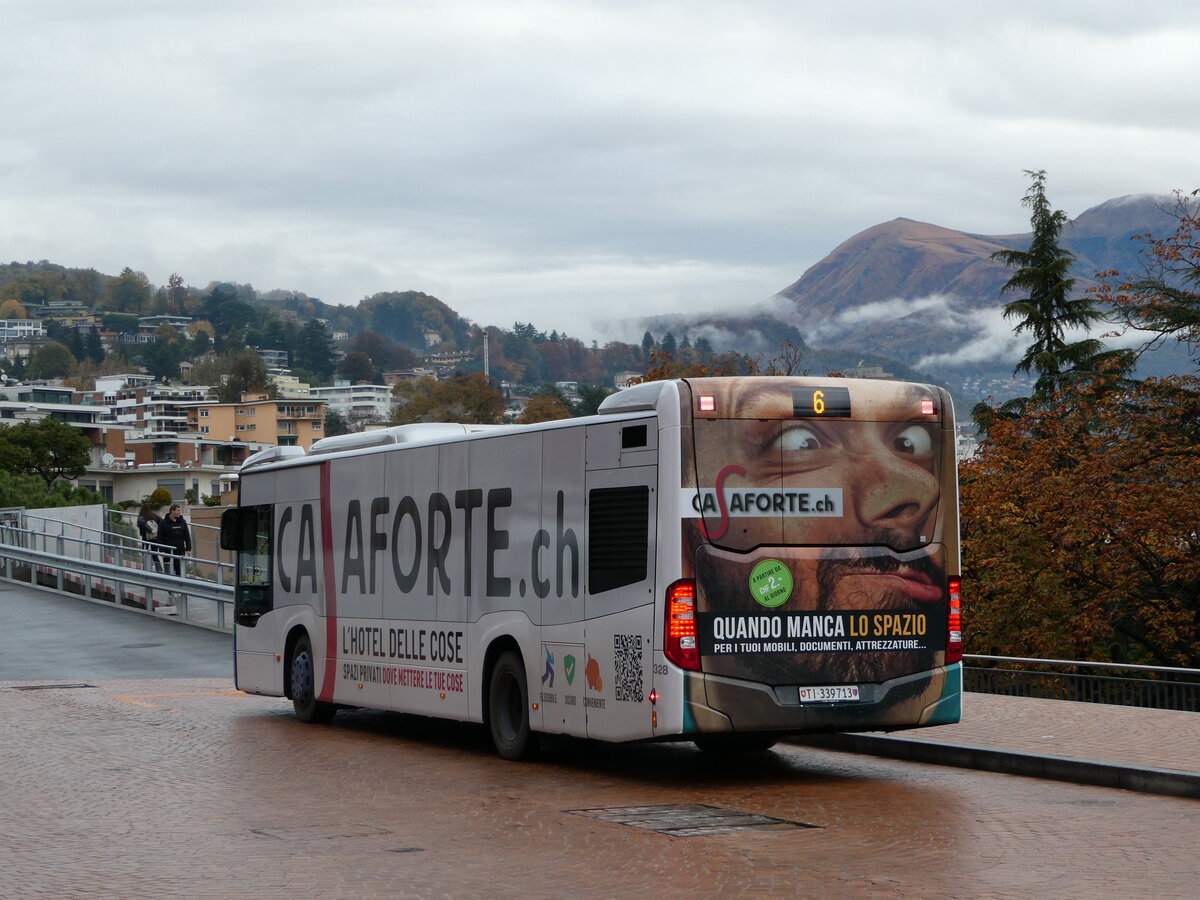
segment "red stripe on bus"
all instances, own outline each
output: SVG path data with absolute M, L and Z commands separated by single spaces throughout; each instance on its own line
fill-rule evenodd
M 326 622 L 325 673 L 318 699 L 323 702 L 332 702 L 336 673 L 337 625 L 337 610 L 335 586 L 330 485 L 330 463 L 326 462 L 320 466 L 320 505 Z

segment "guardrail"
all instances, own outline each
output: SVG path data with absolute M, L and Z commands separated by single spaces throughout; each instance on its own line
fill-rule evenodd
M 1200 712 L 1200 669 L 1100 662 L 1040 659 L 966 654 L 964 658 L 964 688 L 969 691 L 1023 697 L 1066 700 L 1184 711 Z M 1101 672 L 1130 673 L 1135 675 L 1097 674 Z
M 168 615 L 198 626 L 226 632 L 232 628 L 233 586 L 224 582 L 227 565 L 213 561 L 185 559 L 186 577 L 155 571 L 154 558 L 163 556 L 145 547 L 141 541 L 117 535 L 103 535 L 110 540 L 94 540 L 62 534 L 52 535 L 7 525 L 0 527 L 0 578 L 114 604 L 155 615 Z M 200 567 L 211 567 L 218 579 L 201 578 Z
M 154 615 L 170 615 L 194 625 L 227 632 L 231 630 L 233 595 L 231 564 L 217 560 L 186 558 L 187 578 L 155 571 L 154 553 L 138 537 L 67 523 L 59 535 L 0 523 L 0 578 L 112 603 Z M 1032 698 L 1068 700 L 1200 712 L 1200 669 L 968 654 L 964 655 L 964 690 Z M 1099 671 L 1136 673 L 1138 677 L 1094 674 Z

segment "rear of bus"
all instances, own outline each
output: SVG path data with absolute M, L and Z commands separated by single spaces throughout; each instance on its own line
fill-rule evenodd
M 712 378 L 680 383 L 682 478 L 680 497 L 683 577 L 668 590 L 666 618 L 666 657 L 687 671 L 684 732 L 771 732 L 887 730 L 957 722 L 960 714 L 962 644 L 959 614 L 959 547 L 954 425 L 950 398 L 941 388 L 890 381 L 829 378 Z

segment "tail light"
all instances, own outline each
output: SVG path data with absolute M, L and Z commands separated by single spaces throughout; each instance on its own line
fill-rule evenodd
M 961 662 L 963 655 L 963 647 L 961 601 L 961 579 L 950 579 L 948 584 L 949 604 L 948 629 L 946 656 L 946 664 Z
M 664 652 L 668 660 L 683 669 L 699 671 L 700 667 L 696 613 L 695 581 L 691 579 L 682 579 L 669 586 L 666 593 L 665 616 L 665 639 Z

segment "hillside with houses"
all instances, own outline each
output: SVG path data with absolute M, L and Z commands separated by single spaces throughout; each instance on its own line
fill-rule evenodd
M 566 400 L 578 400 L 576 371 L 613 386 L 644 367 L 641 347 L 585 348 L 580 341 L 518 322 L 512 330 L 472 326 L 434 298 L 414 292 L 378 295 L 353 308 L 331 307 L 300 294 L 259 294 L 249 287 L 219 283 L 202 290 L 185 287 L 177 277 L 166 288 L 152 289 L 144 276 L 127 270 L 116 278 L 44 263 L 0 265 L 0 424 L 13 425 L 53 417 L 87 437 L 90 459 L 76 484 L 113 503 L 136 503 L 162 487 L 177 501 L 214 504 L 231 491 L 239 465 L 253 453 L 271 446 L 307 446 L 327 435 L 388 425 L 396 409 L 395 385 L 406 381 L 427 383 L 486 372 L 503 399 L 503 416 L 519 416 L 530 395 L 550 379 Z

